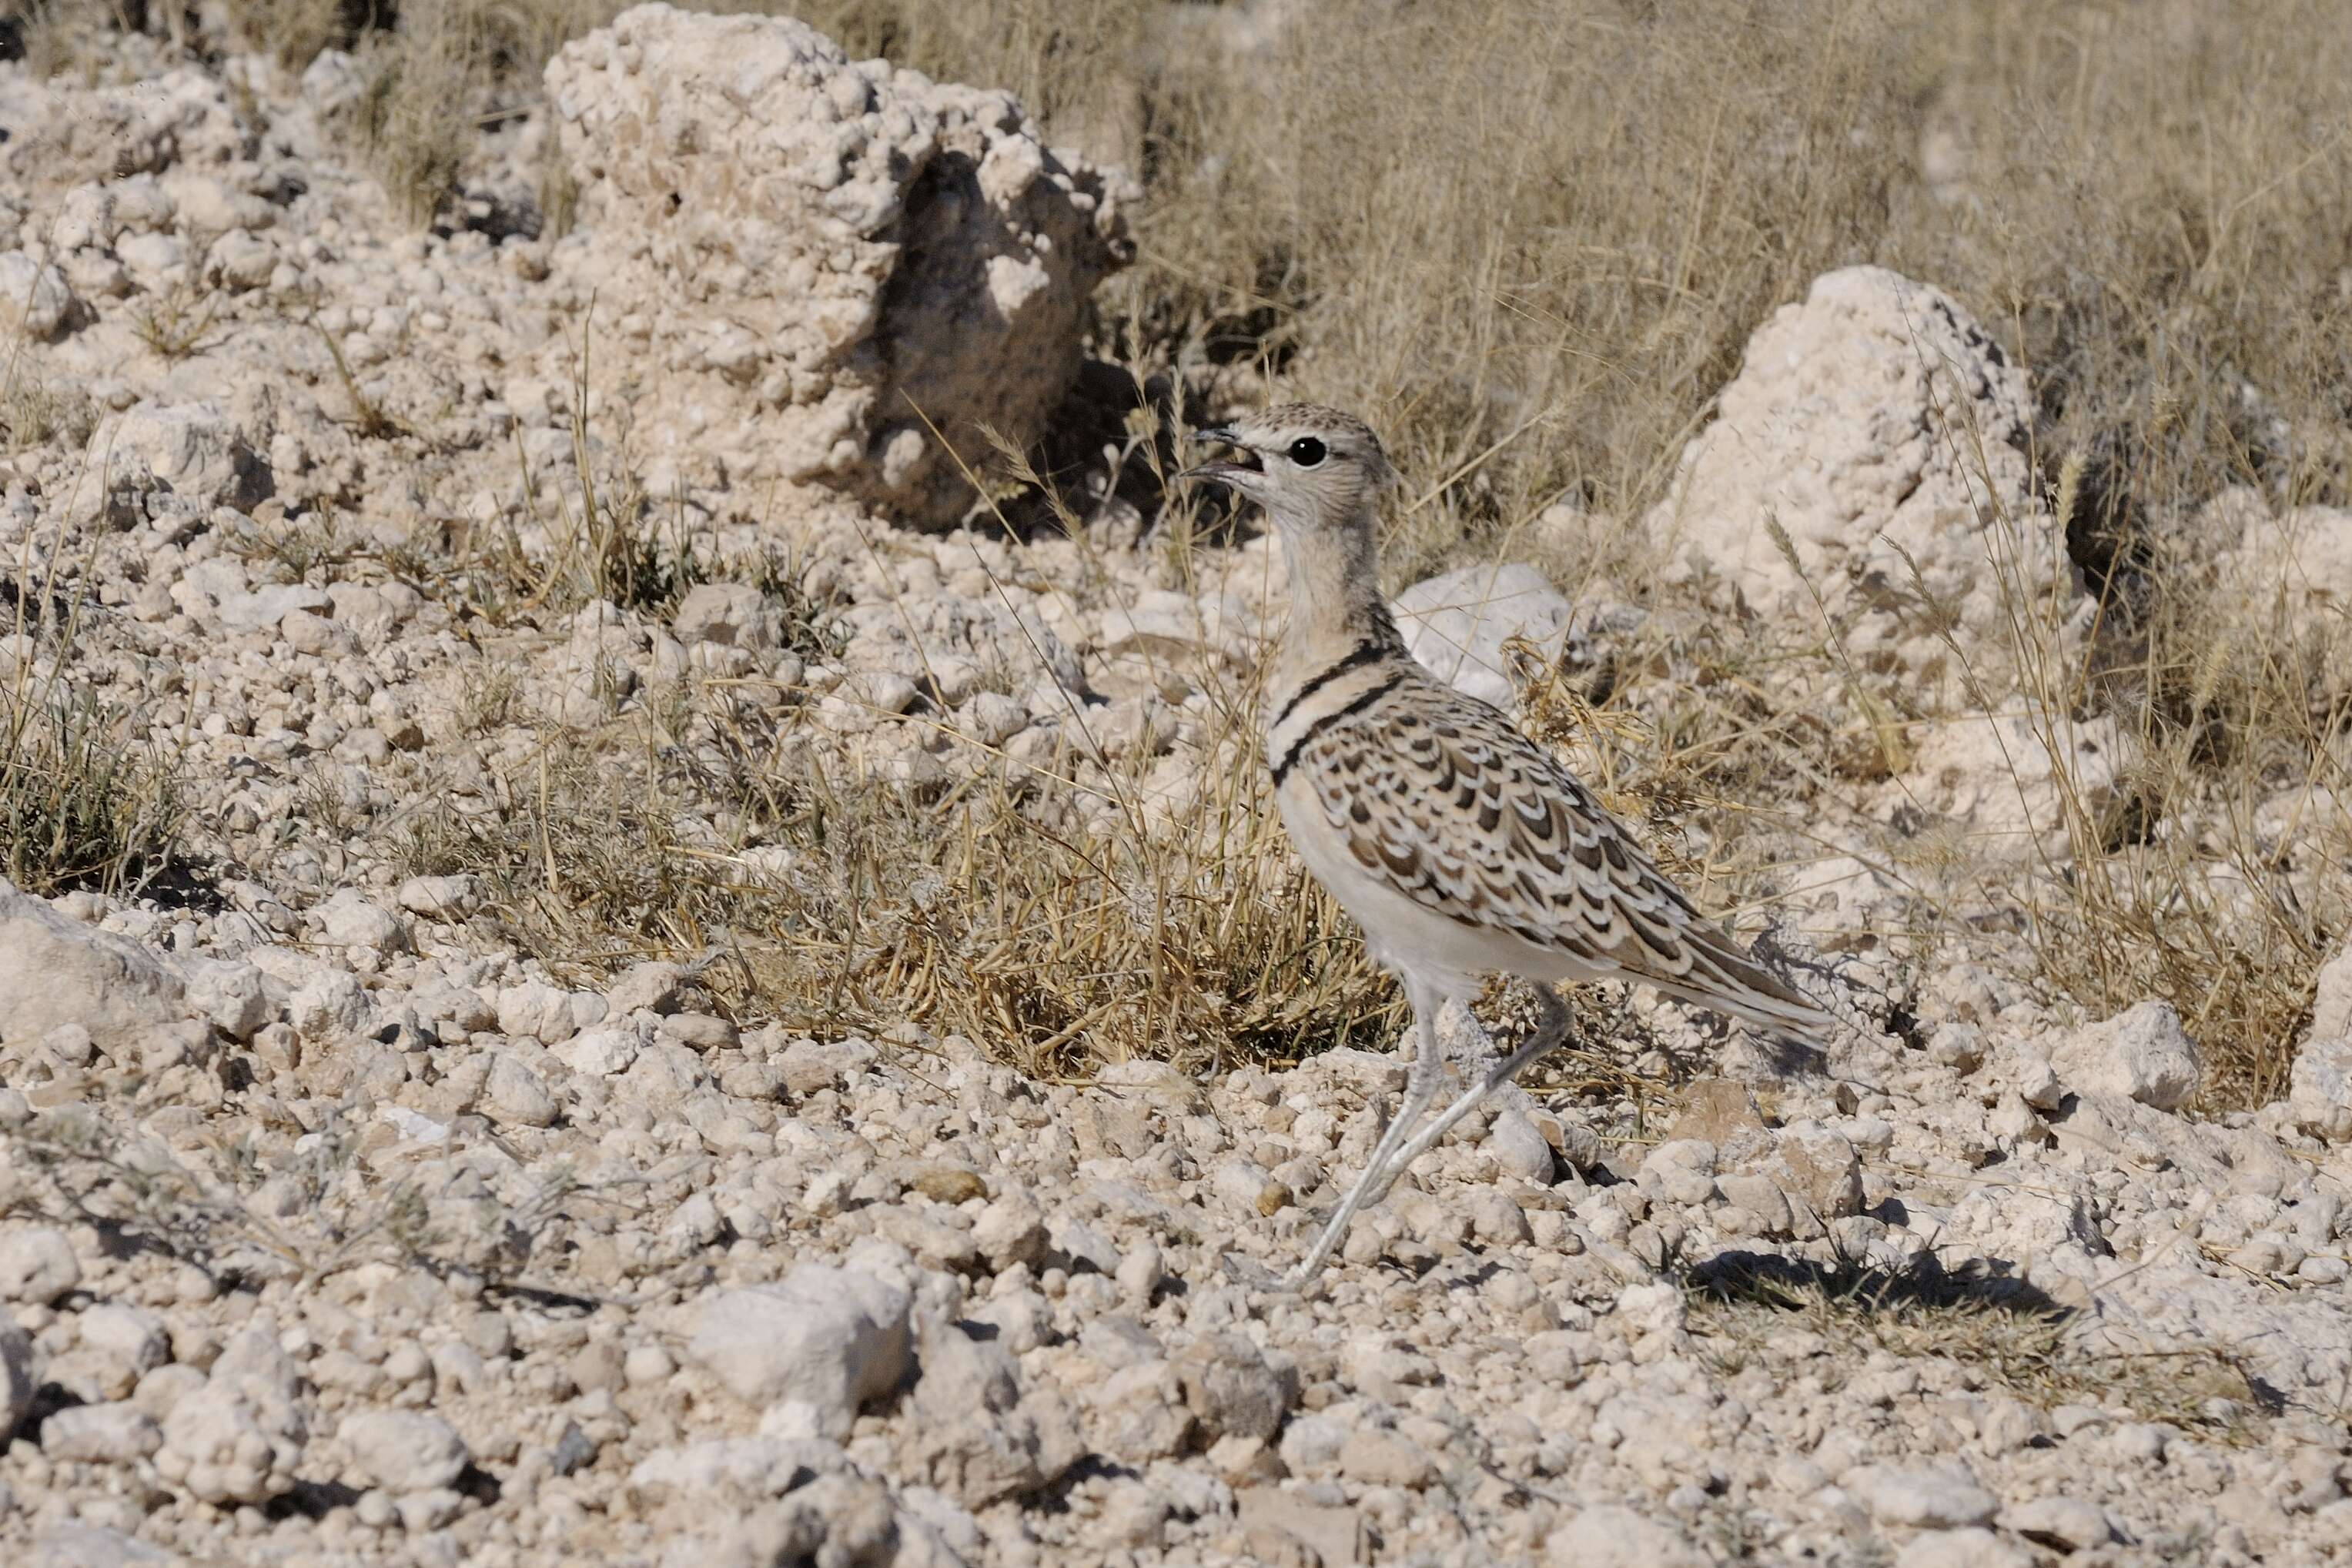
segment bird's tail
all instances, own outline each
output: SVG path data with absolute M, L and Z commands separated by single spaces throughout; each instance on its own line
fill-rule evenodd
M 1687 1003 L 1737 1018 L 1824 1051 L 1862 1026 L 1803 993 L 1723 936 L 1713 941 L 1693 940 L 1696 959 L 1691 973 L 1676 980 L 1651 980 L 1657 989 Z

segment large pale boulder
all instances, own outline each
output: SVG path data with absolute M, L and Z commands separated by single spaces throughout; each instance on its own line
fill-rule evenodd
M 894 1389 L 911 1361 L 910 1300 L 904 1291 L 869 1275 L 812 1263 L 800 1266 L 782 1282 L 716 1291 L 702 1304 L 687 1354 L 744 1403 L 764 1409 L 787 1400 L 802 1403 L 821 1436 L 845 1437 L 862 1405 Z
M 46 81 L 19 71 L 0 76 L 0 125 L 9 133 L 0 140 L 0 178 L 37 198 L 80 184 L 114 180 L 184 163 L 214 166 L 251 154 L 257 133 L 233 107 L 226 78 L 190 67 L 132 85 L 75 87 L 65 75 Z
M 100 470 L 81 490 L 77 504 L 84 511 L 103 507 L 117 513 L 119 521 L 133 520 L 143 497 L 159 491 L 170 494 L 200 514 L 220 506 L 247 509 L 270 496 L 273 487 L 268 465 L 249 444 L 244 432 L 219 403 L 209 401 L 177 402 L 142 401 L 100 426 L 92 443 Z
M 1121 205 L 1133 189 L 1122 174 L 1061 157 L 1042 145 L 1019 103 L 1003 92 L 939 83 L 881 60 L 858 62 L 808 26 L 786 18 L 701 16 L 648 4 L 564 48 L 546 69 L 566 162 L 579 187 L 585 269 L 628 332 L 650 346 L 628 370 L 641 379 L 638 433 L 662 458 L 682 466 L 717 461 L 736 483 L 772 477 L 842 488 L 912 522 L 951 523 L 972 497 L 925 419 L 973 462 L 984 455 L 983 423 L 1018 443 L 1034 440 L 1080 367 L 1080 319 L 1093 285 L 1130 255 Z
M 0 251 L 0 334 L 40 342 L 56 336 L 73 311 L 76 302 L 67 281 L 55 266 L 37 263 L 21 250 Z
M 2316 979 L 2308 1039 L 2314 1041 L 2338 1037 L 2352 1037 L 2352 943 L 2348 943 L 2322 967 Z
M 1502 707 L 1513 706 L 1517 695 L 1504 643 L 1522 638 L 1540 658 L 1557 657 L 1570 634 L 1575 606 L 1532 566 L 1514 562 L 1474 566 L 1422 580 L 1404 590 L 1394 602 L 1395 616 L 1409 650 L 1419 662 L 1463 692 Z
M 2027 594 L 2070 593 L 2072 578 L 2061 532 L 2036 498 L 2023 442 L 2034 413 L 2027 378 L 1958 303 L 1938 289 L 1874 267 L 1853 267 L 1820 276 L 1802 302 L 1781 307 L 1750 338 L 1741 372 L 1722 391 L 1717 419 L 1685 447 L 1670 493 L 1648 522 L 1685 572 L 1719 576 L 1755 613 L 1790 627 L 1818 631 L 1824 610 L 1860 664 L 1954 676 L 1942 632 L 1996 664 L 2010 635 L 2002 580 Z M 1771 534 L 1776 522 L 1794 549 L 1793 565 Z
M 2094 816 L 2114 800 L 2132 756 L 2128 734 L 2112 715 L 2098 715 L 2043 723 L 2025 715 L 1965 714 L 1919 728 L 1901 789 L 1905 797 L 1967 831 L 1971 851 L 1980 861 L 2029 860 L 2038 853 L 2058 861 L 2071 853 L 2067 812 L 2078 806 Z
M 2123 1095 L 2159 1110 L 2177 1111 L 2195 1094 L 2201 1082 L 2201 1054 L 2170 1003 L 2150 1000 L 2074 1033 L 2052 1053 L 2052 1065 L 2073 1088 Z
M 2231 523 L 2241 524 L 2236 543 L 2214 559 L 2216 606 L 2221 623 L 2232 629 L 2248 650 L 2263 649 L 2268 659 L 2300 658 L 2293 677 L 2312 688 L 2315 704 L 2352 695 L 2352 509 L 2305 506 L 2274 517 L 2260 500 L 2241 491 L 2222 497 L 2210 510 L 2211 531 L 2224 537 Z
M 158 958 L 135 942 L 77 923 L 0 878 L 0 1040 L 36 1040 L 60 1024 L 85 1027 L 100 1050 L 113 1056 L 135 1046 L 145 1034 L 185 1017 L 183 983 Z

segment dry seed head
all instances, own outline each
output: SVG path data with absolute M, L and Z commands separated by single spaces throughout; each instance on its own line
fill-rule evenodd
M 2190 712 L 2201 714 L 2210 707 L 2234 662 L 2237 646 L 2236 634 L 2214 634 L 2202 647 L 2193 675 L 2190 701 Z
M 2086 464 L 2085 455 L 2078 448 L 2068 452 L 2062 464 L 2055 501 L 2055 522 L 2062 530 L 2073 519 Z

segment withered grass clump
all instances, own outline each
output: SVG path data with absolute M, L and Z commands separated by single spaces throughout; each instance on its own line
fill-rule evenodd
M 36 563 L 27 550 L 11 570 L 0 569 L 0 873 L 23 892 L 43 896 L 86 888 L 126 897 L 169 864 L 187 814 L 176 762 L 152 740 L 145 716 L 108 702 L 75 673 L 75 650 L 85 608 L 79 592 L 60 590 L 64 576 L 56 559 Z
M 2206 1105 L 2263 1104 L 2284 1092 L 2294 1044 L 2308 1017 L 2318 970 L 2352 933 L 2352 614 L 2288 615 L 2280 601 L 2295 591 L 2290 561 L 2273 562 L 2256 584 L 2222 584 L 2177 544 L 2158 567 L 2168 582 L 2124 638 L 2124 655 L 2071 669 L 2049 669 L 2023 693 L 2027 711 L 2058 756 L 2069 725 L 2087 709 L 2113 712 L 2131 742 L 2135 762 L 2120 788 L 2091 789 L 2064 775 L 2060 797 L 2067 861 L 2031 884 L 2026 900 L 2044 974 L 2095 1011 L 2110 1014 L 2150 995 L 2170 1000 L 2207 1053 Z
M 1295 1059 L 1332 1044 L 1384 1044 L 1394 997 L 1330 904 L 1295 864 L 1259 789 L 1255 757 L 1214 779 L 1196 811 L 1175 822 L 1115 821 L 1100 828 L 1076 814 L 1024 809 L 1017 792 L 992 779 L 941 822 L 845 824 L 836 849 L 786 883 L 818 918 L 796 925 L 774 970 L 778 981 L 856 1000 L 877 1019 L 908 1015 L 935 1030 L 995 1041 L 1032 1073 L 1079 1074 L 1099 1062 L 1151 1055 L 1196 1068 Z M 894 909 L 887 894 L 912 878 L 915 895 Z M 897 838 L 899 854 L 874 855 Z
M 1395 994 L 1289 855 L 1249 749 L 1225 747 L 1196 809 L 1170 818 L 1145 810 L 1139 769 L 1115 762 L 1105 786 L 1076 786 L 1076 755 L 990 768 L 942 792 L 850 775 L 807 750 L 776 751 L 772 737 L 736 728 L 694 751 L 654 739 L 624 762 L 604 744 L 551 737 L 539 757 L 506 775 L 494 802 L 439 807 L 407 826 L 404 862 L 417 872 L 471 872 L 487 879 L 497 933 L 564 974 L 598 978 L 648 956 L 702 960 L 708 985 L 742 1009 L 803 1030 L 882 1029 L 901 1019 L 987 1041 L 1031 1073 L 1076 1075 L 1101 1062 L 1150 1055 L 1195 1065 L 1296 1058 L 1333 1043 L 1380 1044 L 1388 1030 Z M 705 827 L 714 804 L 736 838 L 714 838 Z
M 22 450 L 58 442 L 77 449 L 86 444 L 99 423 L 95 406 L 88 395 L 78 391 L 61 392 L 47 386 L 26 366 L 12 366 L 0 393 L 0 451 Z
M 186 812 L 176 771 L 147 741 L 144 725 L 103 704 L 89 690 L 70 687 L 36 692 L 0 684 L 0 870 L 20 891 L 43 895 L 85 888 L 125 895 L 168 862 Z
M 355 135 L 406 221 L 420 225 L 434 218 L 454 193 L 472 143 L 488 59 L 481 11 L 461 0 L 414 0 L 401 8 L 407 16 L 396 31 L 368 39 L 359 55 L 367 82 L 353 111 Z
M 2238 1447 L 2264 1440 L 2277 1400 L 2226 1345 L 2208 1345 L 2179 1353 L 2106 1349 L 2081 1333 L 2076 1314 L 2020 1281 L 1941 1269 L 1930 1258 L 1893 1272 L 1846 1260 L 1822 1266 L 1769 1256 L 1727 1255 L 1700 1265 L 1688 1279 L 1690 1330 L 1724 1371 L 1799 1349 L 1785 1338 L 1793 1331 L 1819 1336 L 1822 1373 L 1833 1376 L 1856 1347 L 1914 1361 L 1928 1357 L 1953 1363 L 1967 1387 L 1997 1389 L 2045 1410 L 2065 1403 L 2122 1403 L 2141 1420 L 2168 1422 L 2208 1440 Z

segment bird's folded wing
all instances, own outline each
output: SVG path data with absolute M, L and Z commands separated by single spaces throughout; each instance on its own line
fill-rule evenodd
M 1451 920 L 1503 934 L 1601 971 L 1647 982 L 1679 998 L 1814 1039 L 1832 1022 L 1817 1006 L 1755 963 L 1722 928 L 1698 913 L 1581 783 L 1489 706 L 1427 680 L 1412 680 L 1389 697 L 1318 731 L 1299 761 L 1324 818 L 1362 871 Z

